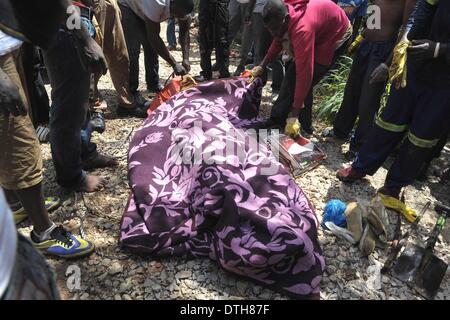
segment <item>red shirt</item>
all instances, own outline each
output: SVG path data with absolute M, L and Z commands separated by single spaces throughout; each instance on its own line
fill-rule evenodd
M 296 85 L 294 101 L 294 107 L 302 108 L 304 101 L 312 83 L 314 67 L 314 62 L 326 66 L 330 66 L 337 46 L 337 42 L 342 39 L 350 24 L 350 22 L 342 9 L 332 1 L 328 0 L 284 0 L 288 8 L 289 15 L 288 30 L 289 37 L 293 51 L 296 68 Z M 280 40 L 274 39 L 270 48 L 266 56 L 266 61 L 271 61 L 282 51 L 282 46 Z

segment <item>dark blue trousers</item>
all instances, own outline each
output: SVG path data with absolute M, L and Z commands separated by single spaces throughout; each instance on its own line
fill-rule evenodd
M 347 138 L 351 132 L 358 118 L 359 120 L 350 143 L 350 149 L 357 152 L 363 143 L 366 137 L 372 128 L 375 116 L 379 109 L 381 99 L 386 87 L 386 82 L 382 82 L 370 84 L 370 79 L 373 72 L 381 63 L 385 62 L 395 45 L 396 39 L 380 42 L 370 42 L 366 40 L 362 42 L 356 53 L 345 89 L 342 103 L 334 122 L 334 132 L 336 136 L 343 138 Z
M 409 72 L 407 87 L 399 90 L 392 88 L 386 107 L 380 116 L 376 119 L 375 124 L 366 141 L 362 146 L 355 161 L 352 165 L 355 170 L 371 175 L 376 172 L 396 146 L 401 143 L 400 150 L 386 177 L 385 187 L 405 187 L 412 183 L 432 150 L 446 130 L 450 116 L 450 88 L 436 87 L 431 84 L 422 82 L 416 78 L 414 74 Z

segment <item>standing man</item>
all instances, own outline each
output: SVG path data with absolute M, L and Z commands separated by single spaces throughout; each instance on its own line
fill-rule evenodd
M 297 127 L 300 119 L 303 132 L 307 134 L 313 134 L 312 119 L 312 90 L 314 85 L 318 83 L 330 68 L 336 56 L 341 55 L 346 42 L 352 37 L 352 27 L 344 11 L 330 0 L 268 0 L 264 8 L 262 15 L 265 26 L 270 32 L 274 39 L 268 52 L 260 65 L 253 69 L 253 76 L 260 76 L 265 72 L 267 65 L 275 59 L 284 48 L 294 59 L 286 68 L 286 73 L 279 96 L 272 108 L 271 119 L 264 125 L 284 127 L 287 121 L 289 127 L 285 131 L 289 132 L 292 128 Z
M 248 59 L 248 55 L 251 50 L 254 39 L 253 40 L 252 29 L 246 20 L 246 16 L 248 9 L 249 4 L 249 0 L 230 0 L 228 7 L 229 20 L 228 31 L 228 44 L 230 47 L 239 31 L 242 30 L 241 45 L 239 60 L 238 66 L 232 76 L 238 76 L 245 70 L 245 66 Z
M 361 148 L 356 159 L 350 167 L 339 170 L 336 177 L 345 182 L 353 182 L 367 175 L 372 175 L 376 172 L 396 146 L 401 143 L 400 150 L 388 172 L 384 186 L 378 192 L 399 201 L 399 195 L 402 188 L 413 183 L 434 146 L 438 145 L 440 138 L 446 133 L 450 113 L 450 1 L 440 0 L 418 0 L 414 11 L 409 20 L 405 36 L 394 50 L 396 54 L 406 42 L 408 59 L 408 69 L 406 82 L 402 81 L 405 87 L 393 86 L 387 105 L 382 114 L 376 119 L 374 128 Z
M 65 13 L 71 2 L 64 0 L 52 0 L 44 8 L 40 3 L 24 0 L 0 1 L 0 143 L 1 147 L 0 160 L 0 185 L 4 190 L 9 203 L 14 198 L 20 202 L 32 222 L 33 228 L 30 237 L 34 245 L 45 253 L 67 258 L 76 257 L 90 254 L 94 249 L 93 244 L 65 230 L 62 226 L 58 226 L 50 220 L 43 195 L 42 180 L 42 157 L 39 143 L 28 112 L 28 101 L 24 87 L 24 81 L 20 76 L 18 71 L 21 67 L 18 52 L 24 40 L 47 50 L 55 45 L 59 28 L 68 18 Z M 104 59 L 99 46 L 88 36 L 86 28 L 73 29 L 73 35 L 79 49 L 77 57 L 83 59 L 86 67 L 95 70 L 105 70 Z M 90 191 L 102 183 L 101 179 L 87 177 L 79 187 L 86 191 Z M 78 144 L 80 144 L 80 129 L 77 133 Z
M 168 46 L 169 47 L 167 47 L 169 51 L 173 51 L 176 50 L 177 44 L 176 38 L 177 40 L 176 33 L 176 19 L 172 17 L 170 17 L 167 22 L 166 39 L 167 37 Z
M 159 67 L 158 56 L 153 50 L 148 40 L 144 19 L 134 12 L 128 4 L 128 0 L 118 0 L 119 7 L 121 12 L 123 29 L 127 47 L 129 59 L 129 83 L 131 92 L 137 101 L 144 101 L 143 97 L 139 90 L 139 75 L 140 71 L 139 64 L 139 59 L 142 45 L 144 54 L 145 74 L 145 78 L 147 89 L 150 93 L 157 94 L 162 88 L 159 82 Z
M 219 69 L 220 78 L 226 78 L 230 77 L 229 68 L 229 54 L 228 31 L 228 25 L 229 21 L 228 16 L 228 8 L 229 0 L 200 0 L 199 7 L 199 41 L 201 61 L 200 63 L 202 70 L 199 76 L 195 76 L 195 80 L 199 82 L 210 80 L 212 79 L 211 53 L 215 49 L 218 71 Z
M 253 39 L 253 45 L 255 54 L 254 57 L 254 64 L 259 65 L 267 53 L 272 43 L 273 39 L 268 29 L 265 28 L 262 13 L 267 0 L 250 0 L 250 1 L 247 7 L 246 16 L 246 22 L 251 34 L 250 38 Z M 272 70 L 272 92 L 275 96 L 279 93 L 284 76 L 284 67 L 280 58 L 275 58 L 269 65 Z M 267 72 L 263 77 L 265 83 L 267 79 Z
M 173 68 L 175 75 L 183 75 L 190 71 L 189 54 L 189 46 L 190 48 L 189 33 L 190 17 L 186 17 L 193 11 L 193 4 L 192 0 L 119 0 L 121 7 L 123 18 L 123 24 L 130 57 L 130 69 L 131 77 L 130 84 L 133 90 L 137 90 L 139 70 L 138 63 L 141 39 L 147 42 L 144 46 L 144 50 L 145 58 L 148 62 L 149 69 L 154 71 L 152 83 L 147 83 L 148 89 L 158 93 L 159 89 L 158 62 L 158 56 L 162 57 Z M 182 64 L 177 63 L 175 59 L 169 51 L 160 35 L 160 23 L 172 17 L 179 19 L 180 35 L 180 40 L 182 48 L 183 58 Z M 150 71 L 146 67 L 146 72 Z
M 364 38 L 357 49 L 344 93 L 344 97 L 340 108 L 335 118 L 333 131 L 329 131 L 326 135 L 334 135 L 338 138 L 346 139 L 352 130 L 357 118 L 359 118 L 357 127 L 350 143 L 350 150 L 347 155 L 348 159 L 353 160 L 357 152 L 373 126 L 374 118 L 379 109 L 382 96 L 387 84 L 389 67 L 392 60 L 392 51 L 397 41 L 398 35 L 402 33 L 400 27 L 406 24 L 415 4 L 416 0 L 401 0 L 397 1 L 375 0 L 374 4 L 380 8 L 382 18 L 380 28 L 366 29 L 363 34 Z
M 89 93 L 91 74 L 97 73 L 105 74 L 107 70 L 103 52 L 94 39 L 95 35 L 95 29 L 92 23 L 92 10 L 81 2 L 72 2 L 79 8 L 81 17 L 80 29 L 72 28 L 63 22 L 57 34 L 57 40 L 44 51 L 44 58 L 48 71 L 52 90 L 51 94 L 52 100 L 52 105 L 50 113 L 50 140 L 53 162 L 55 167 L 57 183 L 65 190 L 72 191 L 95 192 L 104 187 L 104 178 L 88 174 L 84 170 L 116 166 L 118 163 L 116 159 L 101 154 L 97 151 L 97 147 L 91 140 L 90 118 L 88 117 L 89 105 Z M 81 46 L 79 42 L 93 43 L 96 51 L 91 52 Z M 93 69 L 89 64 L 89 55 L 99 61 Z
M 129 83 L 130 77 L 130 62 L 126 43 L 121 21 L 121 12 L 118 5 L 117 0 L 94 0 L 94 6 L 95 16 L 98 23 L 99 30 L 96 30 L 102 35 L 96 39 L 100 39 L 101 45 L 108 65 L 109 71 L 117 96 L 117 114 L 120 116 L 132 116 L 142 118 L 147 117 L 147 109 L 150 103 L 137 96 L 132 94 Z M 94 76 L 94 97 L 91 120 L 92 129 L 101 133 L 105 130 L 103 113 L 107 103 L 101 103 L 103 99 L 100 94 L 97 87 L 101 74 L 97 73 Z
M 167 25 L 167 30 L 166 35 L 169 46 L 167 47 L 169 51 L 173 51 L 177 49 L 176 24 L 178 24 L 179 40 L 182 49 L 183 59 L 187 68 L 190 69 L 189 62 L 190 38 L 189 30 L 191 25 L 192 19 L 191 14 L 189 14 L 184 17 L 176 19 L 174 18 L 169 18 Z

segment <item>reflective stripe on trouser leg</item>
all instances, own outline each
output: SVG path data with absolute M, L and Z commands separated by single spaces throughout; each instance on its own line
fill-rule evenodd
M 439 141 L 439 139 L 432 139 L 432 140 L 420 138 L 415 135 L 410 131 L 409 131 L 407 136 L 409 141 L 414 145 L 421 148 L 433 148 Z
M 387 131 L 398 133 L 406 131 L 406 130 L 408 127 L 408 125 L 401 125 L 390 123 L 380 118 L 382 117 L 377 117 L 375 121 L 376 125 Z

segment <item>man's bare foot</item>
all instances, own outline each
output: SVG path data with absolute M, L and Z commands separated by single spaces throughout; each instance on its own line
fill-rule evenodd
M 112 157 L 107 156 L 100 154 L 96 154 L 98 155 L 94 158 L 83 162 L 83 169 L 86 170 L 98 169 L 99 168 L 114 167 L 118 165 L 119 164 L 118 160 Z
M 105 185 L 105 180 L 103 177 L 87 174 L 89 175 L 86 175 L 85 179 L 82 184 L 77 191 L 82 192 L 92 193 L 101 190 Z

